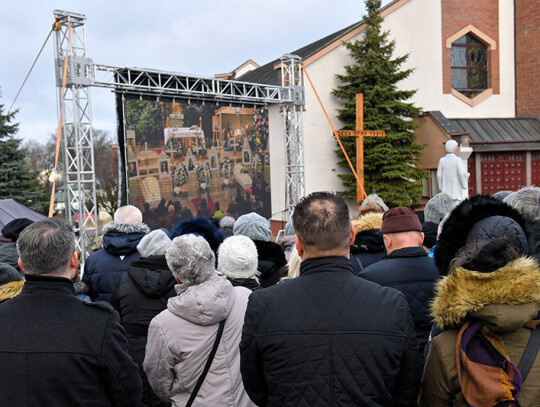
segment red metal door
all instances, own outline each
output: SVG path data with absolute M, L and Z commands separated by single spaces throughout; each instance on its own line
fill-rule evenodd
M 492 194 L 500 190 L 507 190 L 516 191 L 526 185 L 526 170 L 525 153 L 519 152 L 502 152 L 500 153 L 482 153 L 482 162 L 481 166 L 482 172 L 482 193 L 487 194 Z

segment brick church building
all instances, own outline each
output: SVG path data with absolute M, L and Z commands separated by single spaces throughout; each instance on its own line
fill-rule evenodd
M 470 171 L 469 193 L 491 193 L 501 190 L 516 190 L 527 185 L 540 185 L 540 8 L 537 0 L 395 0 L 385 5 L 380 12 L 384 18 L 383 27 L 397 43 L 393 57 L 410 54 L 404 68 L 413 68 L 415 72 L 397 85 L 405 89 L 418 89 L 412 101 L 423 110 L 418 120 L 418 143 L 426 144 L 421 165 L 430 175 L 424 182 L 424 202 L 438 192 L 436 169 L 440 158 L 445 155 L 444 142 L 454 138 L 460 145 L 460 155 Z M 329 127 L 312 90 L 305 81 L 305 109 L 303 114 L 306 193 L 321 190 L 338 191 L 344 189 L 337 175 L 340 171 L 334 151 L 336 146 Z M 366 26 L 361 21 L 289 53 L 301 56 L 336 129 L 342 127 L 335 113 L 340 104 L 330 92 L 339 85 L 335 74 L 344 73 L 343 67 L 352 62 L 342 42 L 360 39 Z M 270 126 L 270 154 L 272 162 L 284 163 L 284 146 L 279 108 L 270 106 L 269 110 Z M 279 83 L 279 58 L 235 78 L 243 81 L 272 84 Z M 284 167 L 275 164 L 271 169 L 273 213 L 277 213 L 285 207 Z

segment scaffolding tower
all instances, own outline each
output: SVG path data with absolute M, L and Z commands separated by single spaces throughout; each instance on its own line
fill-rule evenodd
M 302 118 L 305 101 L 301 61 L 300 56 L 290 55 L 284 55 L 281 59 L 281 84 L 286 88 L 288 93 L 287 102 L 283 102 L 281 112 L 283 123 L 285 142 L 286 188 L 287 212 L 287 219 L 291 216 L 295 205 L 305 194 L 304 165 L 303 119 Z
M 58 89 L 58 116 L 62 119 L 63 169 L 63 180 L 65 191 L 65 217 L 73 224 L 77 238 L 77 248 L 81 255 L 81 259 L 83 263 L 88 254 L 90 239 L 97 235 L 97 208 L 96 185 L 90 92 L 90 88 L 93 84 L 92 60 L 87 57 L 86 28 L 84 15 L 55 9 L 56 29 L 55 55 L 56 81 Z M 67 71 L 64 88 L 63 84 L 64 65 L 67 57 Z

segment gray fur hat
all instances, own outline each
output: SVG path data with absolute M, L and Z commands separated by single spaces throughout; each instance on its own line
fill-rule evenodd
M 451 212 L 454 206 L 453 203 L 453 199 L 447 194 L 441 192 L 432 197 L 427 203 L 424 209 L 424 218 L 425 222 L 431 222 L 437 224 L 449 213 Z
M 257 213 L 253 212 L 248 214 L 240 216 L 237 220 L 234 225 L 233 232 L 234 235 L 241 235 L 249 237 L 253 240 L 268 241 L 270 240 L 271 233 L 269 221 Z
M 11 265 L 4 263 L 0 263 L 0 286 L 8 283 L 14 281 L 22 281 L 23 279 L 19 272 L 13 267 Z
M 258 255 L 256 247 L 253 241 L 249 238 L 245 236 L 231 236 L 222 243 L 218 250 L 218 271 L 224 275 L 231 278 L 251 278 L 257 275 Z
M 533 225 L 533 227 L 540 228 L 540 187 L 535 187 L 525 187 L 508 195 L 503 201 L 516 209 L 525 219 L 529 223 Z
M 171 243 L 171 240 L 163 230 L 159 229 L 153 231 L 146 235 L 142 238 L 137 246 L 138 251 L 143 258 L 151 256 L 160 255 L 165 255 L 165 254 Z

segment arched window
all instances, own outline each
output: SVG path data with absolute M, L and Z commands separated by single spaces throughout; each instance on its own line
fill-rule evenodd
M 451 52 L 451 87 L 468 97 L 472 98 L 484 90 L 488 88 L 488 50 L 485 44 L 469 33 L 459 38 L 452 43 Z

